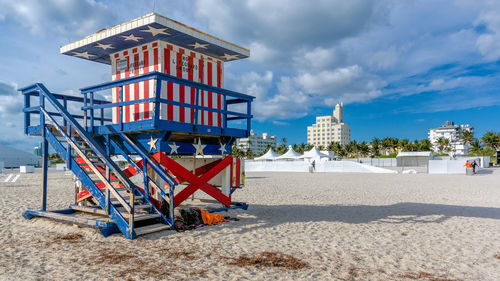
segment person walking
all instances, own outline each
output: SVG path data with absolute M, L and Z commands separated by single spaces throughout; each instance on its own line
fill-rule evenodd
M 470 160 L 467 160 L 464 166 L 467 168 L 471 168 L 472 165 L 471 164 L 469 161 Z
M 313 160 L 311 164 L 314 172 L 315 172 L 315 160 Z
M 471 166 L 472 166 L 473 172 L 473 174 L 476 174 L 476 168 L 478 165 L 475 160 L 474 160 Z

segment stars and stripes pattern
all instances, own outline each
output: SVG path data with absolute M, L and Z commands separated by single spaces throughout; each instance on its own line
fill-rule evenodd
M 174 76 L 221 88 L 223 87 L 223 62 L 216 59 L 160 40 L 116 53 L 112 57 L 113 74 L 112 79 L 116 80 L 154 71 L 159 71 Z M 161 98 L 195 105 L 195 89 L 170 82 L 162 81 Z M 155 80 L 150 80 L 123 86 L 123 101 L 127 101 L 155 97 Z M 186 123 L 194 123 L 194 109 L 180 106 L 161 104 L 160 109 L 160 119 Z M 153 115 L 153 103 L 143 103 L 123 107 L 123 122 L 130 122 L 150 119 Z M 219 94 L 200 90 L 198 104 L 206 107 L 222 109 L 223 97 Z M 198 124 L 222 127 L 222 115 L 218 113 L 200 110 L 198 114 Z M 118 124 L 119 116 L 118 107 L 114 107 L 113 112 L 113 122 Z M 113 92 L 113 102 L 119 102 L 119 89 L 115 88 Z

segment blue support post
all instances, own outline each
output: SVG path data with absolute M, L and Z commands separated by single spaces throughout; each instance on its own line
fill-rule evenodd
M 94 129 L 94 109 L 92 108 L 90 110 L 90 132 L 92 133 Z M 90 92 L 90 103 L 92 107 L 94 105 L 94 92 Z
M 88 131 L 87 128 L 87 109 L 84 109 L 84 119 L 83 117 L 84 128 L 87 132 Z M 87 102 L 87 93 L 85 93 L 84 96 L 84 107 L 87 107 L 88 103 Z
M 160 107 L 161 89 L 161 84 L 162 80 L 158 79 L 157 78 L 156 82 L 155 102 L 154 103 L 154 127 L 158 127 L 159 126 L 160 114 Z
M 46 134 L 45 117 L 44 113 L 40 110 L 40 124 L 42 131 L 43 144 L 42 151 L 43 149 L 42 164 L 42 198 L 41 211 L 46 211 L 47 207 L 47 186 L 48 164 L 48 142 Z M 44 94 L 39 90 L 40 102 L 40 107 L 44 109 L 45 101 Z
M 251 118 L 247 118 L 247 137 L 250 133 L 251 127 Z M 247 115 L 251 115 L 251 103 L 249 100 L 247 103 Z
M 100 116 L 101 118 L 100 123 L 102 127 L 104 124 L 104 108 L 101 108 L 100 111 Z
M 227 108 L 228 110 L 227 102 L 227 98 L 225 94 L 223 97 L 223 108 L 225 113 L 223 115 L 222 113 L 223 122 L 222 120 L 223 128 L 224 129 L 228 128 L 227 127 Z
M 71 146 L 68 142 L 67 147 L 67 156 L 66 163 L 67 169 L 71 170 Z M 71 125 L 69 124 L 67 124 L 67 133 L 71 138 Z M 63 118 L 65 122 L 66 124 L 66 119 L 64 118 Z
M 111 196 L 110 191 L 108 187 L 106 187 L 105 191 L 105 195 L 106 201 L 105 210 L 106 214 L 110 214 L 111 210 L 110 209 L 111 204 L 110 199 Z M 110 141 L 109 134 L 107 135 L 105 135 L 106 149 L 106 154 L 109 158 L 110 154 Z M 105 176 L 109 183 L 110 180 L 110 170 L 108 166 L 106 164 L 106 174 Z M 133 202 L 130 203 L 133 204 Z
M 143 158 L 143 169 L 144 187 L 144 199 L 147 201 L 149 201 L 149 180 L 147 168 L 148 163 L 147 158 Z
M 123 131 L 123 106 L 120 105 L 118 111 L 119 111 L 118 122 L 120 127 L 120 131 Z M 119 102 L 122 102 L 123 100 L 123 86 L 121 86 L 119 92 Z
M 200 97 L 199 92 L 200 91 L 197 87 L 195 90 L 195 105 L 198 106 L 199 104 L 199 95 Z M 194 110 L 194 124 L 195 126 L 198 125 L 198 110 L 197 106 Z
M 24 133 L 27 134 L 28 134 L 28 128 L 30 125 L 30 114 L 29 112 L 25 112 L 24 117 Z M 24 98 L 25 108 L 29 108 L 30 106 L 30 95 L 24 95 Z

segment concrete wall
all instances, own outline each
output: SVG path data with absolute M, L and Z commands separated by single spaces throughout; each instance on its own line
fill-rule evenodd
M 257 161 L 247 160 L 245 163 L 245 171 L 249 172 L 256 171 L 286 172 L 309 172 L 309 163 L 302 161 Z M 342 172 L 365 173 L 398 173 L 395 171 L 349 161 L 328 161 L 316 163 L 316 172 Z

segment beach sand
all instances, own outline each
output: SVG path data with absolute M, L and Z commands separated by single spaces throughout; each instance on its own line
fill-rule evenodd
M 0 280 L 273 280 L 500 280 L 500 170 L 489 169 L 476 176 L 412 174 L 268 173 L 248 173 L 246 188 L 236 191 L 232 200 L 249 202 L 250 206 L 247 211 L 235 210 L 223 214 L 239 218 L 239 221 L 210 226 L 187 232 L 163 231 L 131 241 L 118 234 L 105 238 L 94 230 L 42 219 L 25 220 L 22 216 L 23 210 L 40 208 L 40 172 L 33 174 L 23 174 L 15 184 L 0 184 Z M 73 200 L 73 177 L 62 172 L 52 171 L 49 175 L 48 205 L 50 209 L 66 208 Z M 234 259 L 242 255 L 255 256 L 263 252 L 274 252 L 288 255 L 306 263 L 308 267 L 296 269 L 248 265 L 238 266 Z M 7 177 L 8 173 L 0 174 L 0 181 Z

